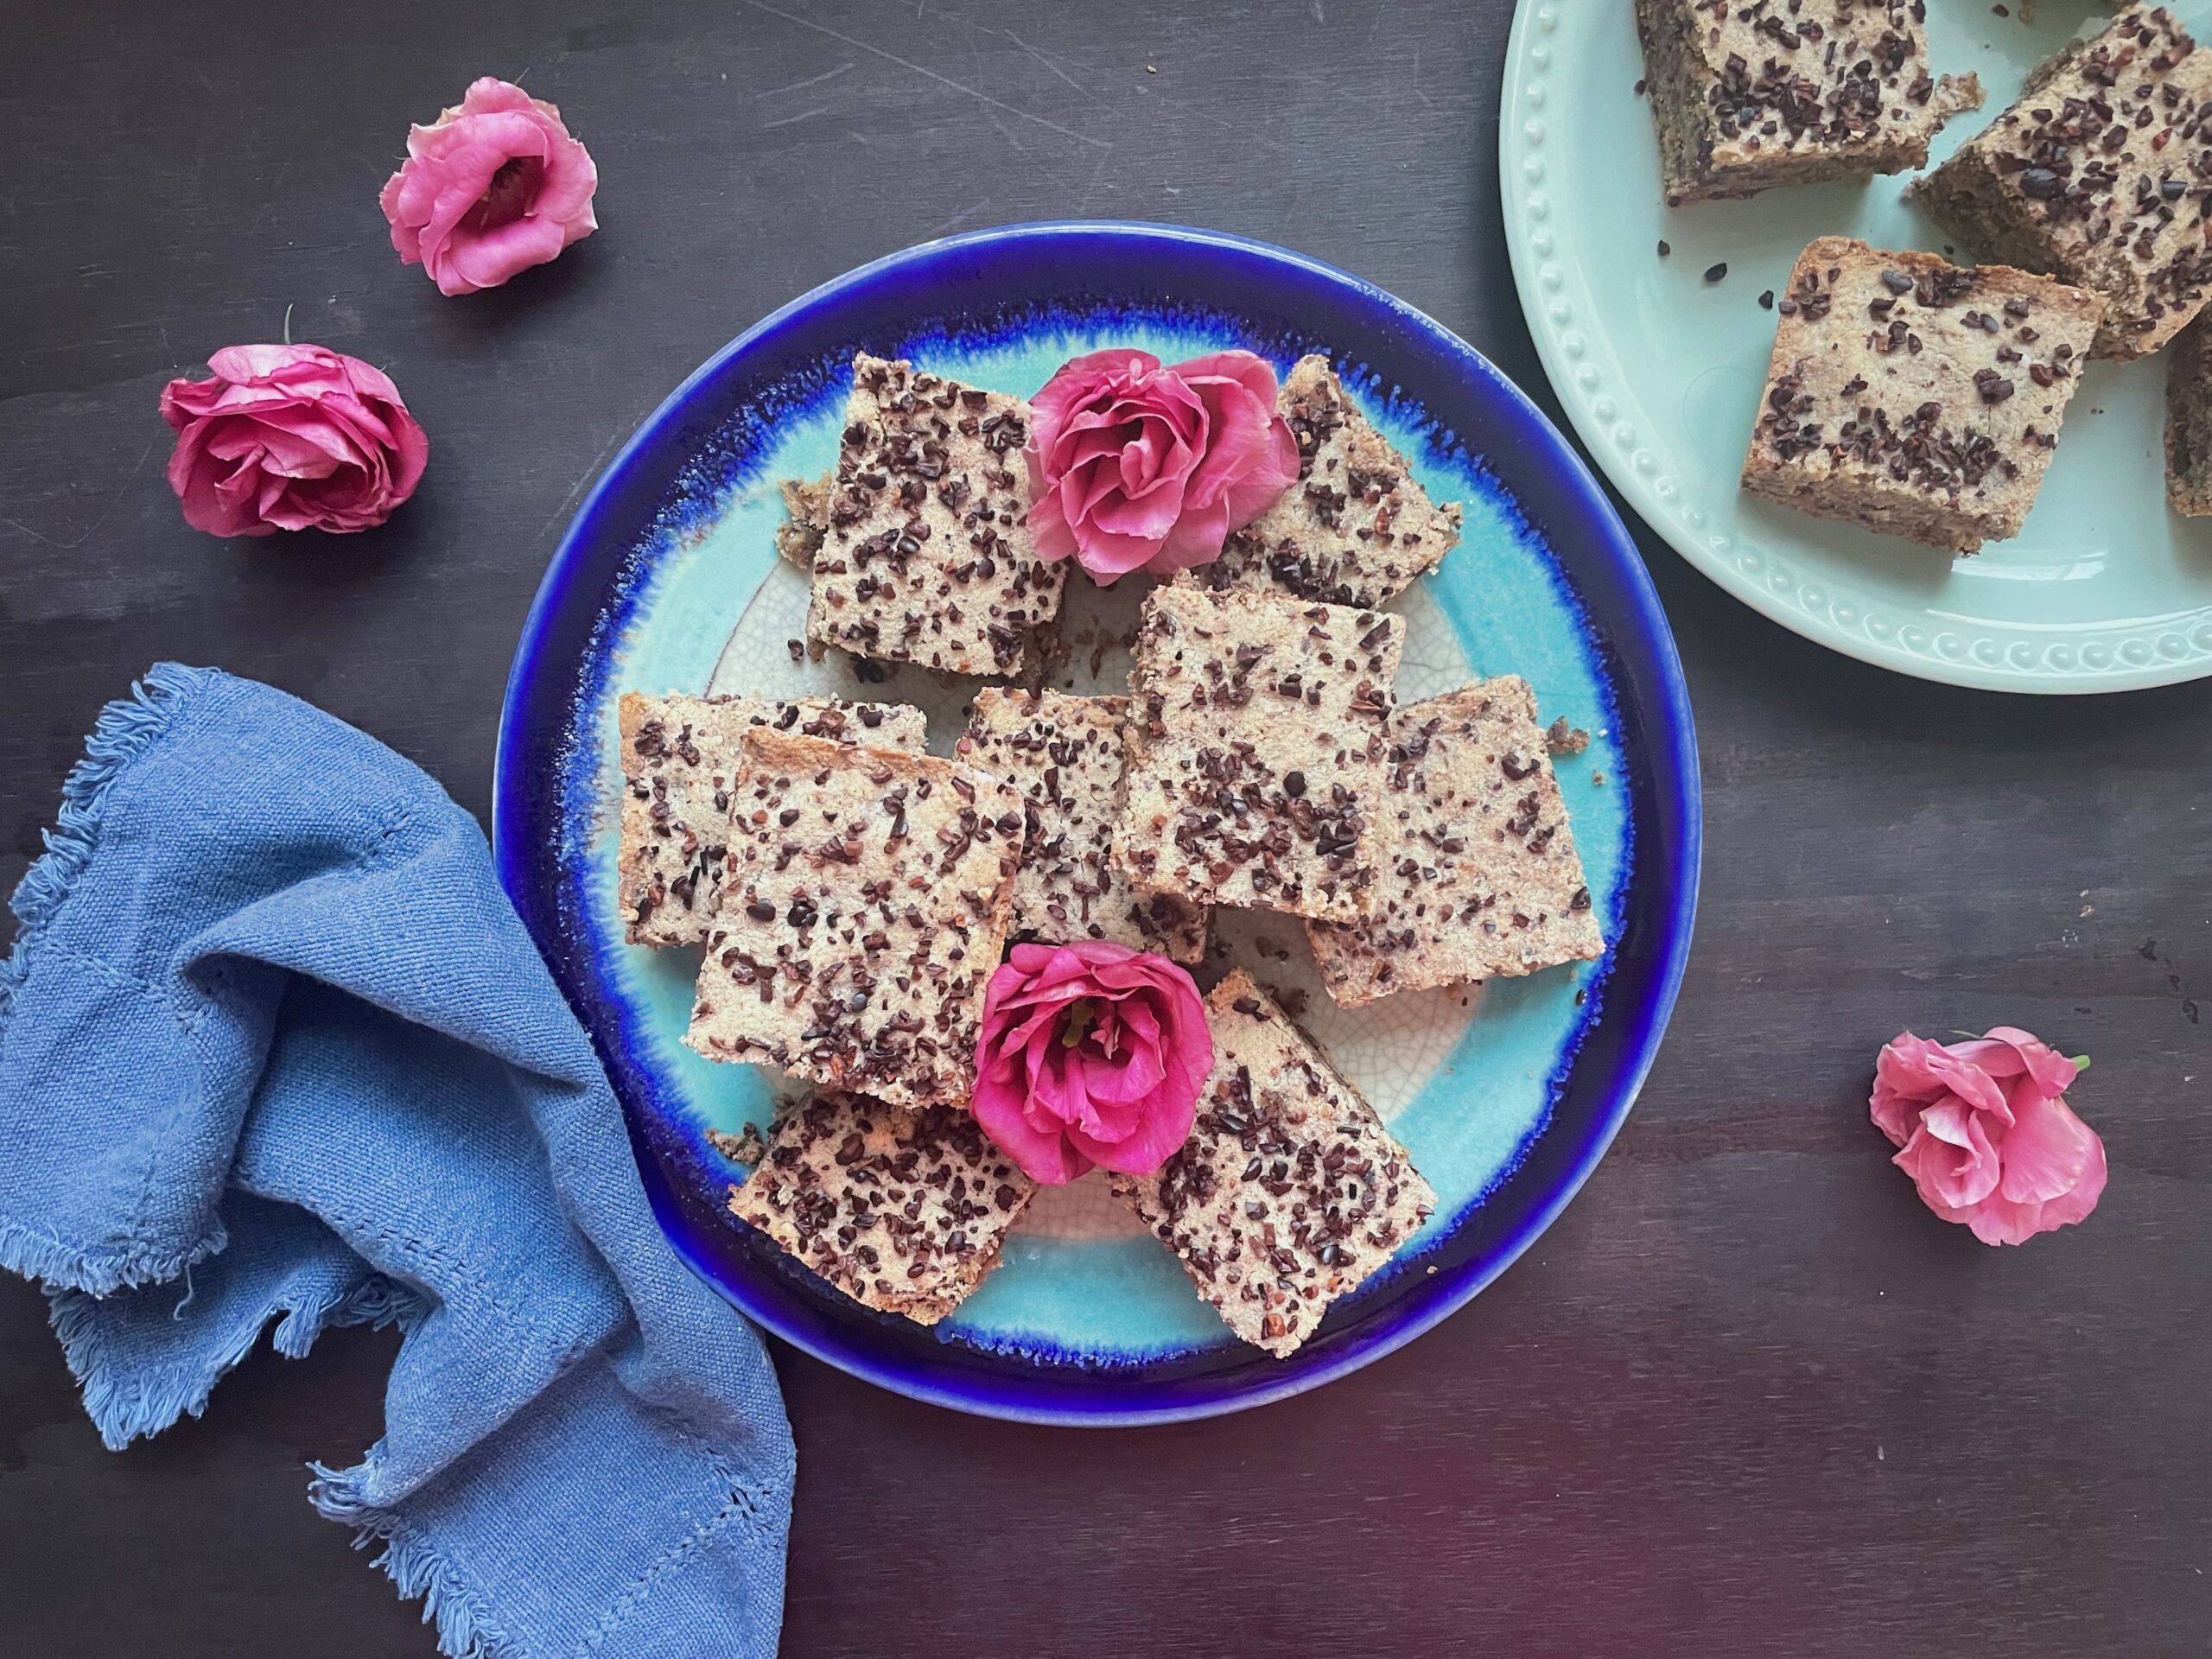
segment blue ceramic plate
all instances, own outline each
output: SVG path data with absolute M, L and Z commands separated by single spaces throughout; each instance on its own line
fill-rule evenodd
M 1403 1344 L 1468 1300 L 1529 1244 L 1583 1181 L 1623 1121 L 1659 1042 L 1688 949 L 1699 855 L 1699 791 L 1690 712 L 1668 626 L 1624 528 L 1580 463 L 1524 397 L 1461 340 L 1387 295 L 1344 274 L 1266 245 L 1166 226 L 1091 223 L 1011 226 L 924 245 L 855 271 L 802 298 L 741 336 L 672 394 L 601 478 L 554 557 L 524 630 L 507 692 L 496 774 L 495 837 L 503 880 L 596 1043 L 624 1103 L 646 1188 L 673 1245 L 697 1271 L 767 1329 L 830 1363 L 912 1396 L 994 1415 L 1081 1424 L 1151 1422 L 1236 1409 L 1318 1385 Z M 1347 1014 L 1320 994 L 1297 924 L 1253 912 L 1223 920 L 1222 949 L 1306 1007 L 1308 1027 L 1383 1114 L 1440 1196 L 1437 1216 L 1389 1268 L 1340 1303 L 1296 1357 L 1279 1362 L 1232 1339 L 1169 1255 L 1090 1179 L 1041 1196 L 979 1293 L 933 1331 L 857 1306 L 805 1274 L 724 1215 L 728 1186 L 741 1175 L 709 1135 L 769 1120 L 772 1078 L 753 1068 L 712 1065 L 679 1046 L 698 957 L 625 944 L 614 903 L 615 699 L 623 690 L 861 695 L 922 705 L 940 752 L 958 734 L 965 696 L 912 670 L 863 687 L 842 658 L 815 664 L 786 645 L 802 633 L 805 580 L 772 553 L 780 479 L 817 475 L 833 459 L 855 351 L 896 356 L 994 390 L 1031 394 L 1065 358 L 1112 344 L 1147 347 L 1166 360 L 1239 346 L 1287 366 L 1306 352 L 1325 351 L 1434 497 L 1465 504 L 1465 537 L 1437 573 L 1397 602 L 1409 629 L 1401 698 L 1428 696 L 1480 674 L 1515 671 L 1531 680 L 1545 718 L 1561 714 L 1594 734 L 1588 752 L 1559 767 L 1598 912 L 1617 946 L 1606 961 L 1464 993 L 1405 995 Z M 1122 690 L 1133 583 L 1105 594 L 1073 580 L 1066 619 L 1073 690 Z

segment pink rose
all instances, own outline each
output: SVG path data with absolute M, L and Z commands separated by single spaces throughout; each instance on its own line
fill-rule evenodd
M 167 474 L 191 526 L 219 537 L 261 537 L 283 530 L 319 529 L 342 534 L 382 524 L 415 491 L 428 459 L 427 436 L 386 375 L 366 363 L 316 345 L 269 345 L 226 346 L 211 357 L 212 380 L 173 379 L 161 395 L 160 413 L 179 436 Z
M 2020 1243 L 2037 1233 L 2081 1221 L 2094 1208 L 2107 1180 L 2103 1143 L 2061 1097 L 2082 1068 L 2022 1030 L 1999 1027 L 1979 1039 L 1944 1046 L 1904 1033 L 1881 1050 L 1871 1103 L 1872 1120 L 1901 1150 L 1892 1160 L 1912 1177 L 1925 1204 L 1945 1220 L 1965 1223 L 1986 1244 Z
M 1033 1179 L 1065 1185 L 1097 1165 L 1129 1175 L 1153 1173 L 1189 1137 L 1198 1096 L 1213 1065 L 1213 1049 L 1201 999 L 1188 973 L 1166 958 L 1109 942 L 1087 940 L 1063 945 L 1017 944 L 988 983 L 981 1032 L 973 1111 L 986 1132 Z
M 384 187 L 378 201 L 391 226 L 392 242 L 405 264 L 421 264 L 448 296 L 499 286 L 524 269 L 553 260 L 566 246 L 597 229 L 593 210 L 597 170 L 585 147 L 569 134 L 556 106 L 497 78 L 484 77 L 470 85 L 460 106 L 444 109 L 433 124 L 410 129 L 407 161 Z
M 1294 439 L 1275 409 L 1277 386 L 1273 367 L 1248 351 L 1223 352 L 1163 368 L 1155 357 L 1135 350 L 1107 350 L 1075 359 L 1063 366 L 1033 398 L 1030 437 L 1024 450 L 1033 497 L 1028 518 L 1037 551 L 1049 561 L 1073 556 L 1102 587 L 1140 568 L 1161 577 L 1217 559 L 1226 536 L 1256 518 L 1296 480 L 1300 461 Z

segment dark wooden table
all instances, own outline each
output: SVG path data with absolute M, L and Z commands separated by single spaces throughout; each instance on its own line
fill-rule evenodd
M 1414 1346 L 1320 1394 L 1234 1419 L 1154 1432 L 1081 1433 L 1001 1426 L 904 1402 L 790 1353 L 779 1355 L 801 1452 L 785 1646 L 791 1655 L 2201 1655 L 2212 1650 L 2212 1050 L 2198 1002 L 2212 1003 L 2211 685 L 2082 702 L 1999 698 L 1897 679 L 1801 642 L 1739 607 L 1644 538 L 1687 662 L 1703 742 L 1709 835 L 1699 941 L 1670 1039 L 1632 1121 L 1580 1199 L 1498 1287 Z M 760 314 L 855 263 L 952 229 L 1077 213 L 1169 219 L 1269 238 L 1351 268 L 1445 320 L 1548 404 L 1507 270 L 1494 169 L 1507 0 L 1037 3 L 585 3 L 104 5 L 4 0 L 0 48 L 0 885 L 19 878 L 97 709 L 156 658 L 216 664 L 296 690 L 391 741 L 485 812 L 499 696 L 523 613 L 569 514 L 615 445 L 689 369 Z M 348 1459 L 378 1434 L 388 1338 L 335 1335 L 306 1362 L 251 1359 L 199 1421 L 119 1456 L 103 1452 L 80 1410 L 33 1290 L 0 1280 L 0 1654 L 429 1656 L 430 1636 L 304 1499 L 306 1459 Z M 293 332 L 386 365 L 433 435 L 428 480 L 387 529 L 355 538 L 221 543 L 188 531 L 164 483 L 159 387 L 223 344 L 278 337 L 289 307 Z M 1873 1050 L 1904 1025 L 1930 1032 L 2019 1022 L 2097 1063 L 2075 1099 L 2109 1145 L 2112 1185 L 2088 1226 L 1999 1253 L 1923 1211 L 1864 1111 Z M 393 257 L 375 199 L 406 128 L 489 71 L 558 101 L 601 164 L 601 234 L 500 292 L 451 302 Z

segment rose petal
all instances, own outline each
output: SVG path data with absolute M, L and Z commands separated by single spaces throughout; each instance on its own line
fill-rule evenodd
M 2023 1106 L 2002 1147 L 2003 1168 L 2000 1189 L 2005 1198 L 2016 1202 L 2046 1201 L 2075 1191 L 2087 1169 L 2096 1137 L 2061 1098 L 2038 1098 Z

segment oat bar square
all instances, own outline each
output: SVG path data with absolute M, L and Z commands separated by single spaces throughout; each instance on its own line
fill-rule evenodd
M 1117 815 L 1127 757 L 1124 740 L 1131 700 L 1125 696 L 1079 697 L 1049 690 L 1038 693 L 987 687 L 979 691 L 957 757 L 1022 789 L 1028 800 L 1029 831 L 1014 892 L 1012 938 L 1052 943 L 1100 938 L 1191 963 L 1203 959 L 1208 932 L 1208 912 L 1171 894 L 1138 892 L 1109 855 L 1110 832 Z
M 1872 530 L 1961 553 L 2018 533 L 2037 493 L 2105 304 L 2100 296 L 2000 264 L 1960 269 L 1929 253 L 1879 251 L 1838 236 L 1815 240 L 1800 257 L 1783 301 L 1766 388 L 1741 480 L 1745 490 L 1817 516 L 1857 522 Z
M 1111 1186 L 1180 1260 L 1201 1296 L 1215 1306 L 1235 1335 L 1279 1357 L 1291 1355 L 1310 1337 L 1330 1306 L 1380 1269 L 1419 1229 L 1434 1206 L 1434 1194 L 1372 1109 L 1241 969 L 1223 981 L 1206 999 L 1217 1060 L 1198 1104 L 1193 1134 L 1153 1178 L 1114 1177 Z
M 1390 720 L 1388 786 L 1382 799 L 1380 874 L 1371 914 L 1355 924 L 1307 923 L 1308 936 L 1325 988 L 1339 1006 L 1357 1007 L 1392 993 L 1523 975 L 1567 962 L 1596 959 L 1605 949 L 1530 688 L 1523 679 L 1507 675 L 1396 709 Z
M 1272 587 L 1309 600 L 1371 608 L 1385 603 L 1438 563 L 1459 539 L 1461 509 L 1457 503 L 1436 505 L 1412 475 L 1404 459 L 1362 413 L 1325 357 L 1315 353 L 1300 359 L 1281 388 L 1278 404 L 1295 439 L 1300 457 L 1299 480 L 1256 521 L 1228 537 L 1221 558 L 1205 570 L 1208 582 L 1217 587 Z
M 855 381 L 822 539 L 813 556 L 808 638 L 865 658 L 911 663 L 944 672 L 1002 677 L 1020 673 L 1030 656 L 1032 634 L 1058 619 L 1065 567 L 1037 557 L 1027 530 L 1026 473 L 1020 454 L 1030 421 L 1027 403 L 864 354 L 855 359 Z
M 1929 141 L 1954 112 L 1980 106 L 1983 92 L 1974 75 L 1936 77 L 1928 65 L 1925 0 L 1636 0 L 1635 12 L 1658 139 L 1667 204 L 1748 196 L 1771 187 L 1912 170 L 1926 165 Z
M 1137 699 L 1115 856 L 1139 888 L 1176 894 L 1192 903 L 1252 906 L 1328 919 L 1352 920 L 1365 912 L 1372 882 L 1387 721 L 1403 642 L 1402 620 L 1387 613 L 1308 602 L 1248 589 L 1214 590 L 1182 582 L 1154 589 L 1145 601 L 1130 686 Z
M 2212 249 L 2208 249 L 2206 216 L 2212 193 L 2212 61 L 2164 8 L 2132 7 L 2089 39 L 2075 41 L 2032 75 L 2020 99 L 1916 187 L 1916 196 L 1935 218 L 1985 257 L 2052 276 L 2103 295 L 2110 303 L 2090 352 L 2098 358 L 2132 358 L 2152 352 L 2180 331 L 2212 296 Z
M 741 762 L 740 742 L 745 731 L 762 726 L 838 741 L 920 752 L 926 743 L 925 716 L 915 708 L 808 697 L 793 701 L 672 695 L 653 696 L 625 693 L 618 703 L 624 789 L 618 858 L 618 902 L 630 942 L 652 945 L 688 945 L 703 941 L 719 896 L 728 838 L 729 795 Z
M 967 1105 L 984 993 L 1004 946 L 1024 826 L 1021 793 L 991 774 L 943 759 L 755 730 L 744 738 L 744 767 L 734 797 L 728 873 L 700 972 L 687 1044 L 711 1059 L 766 1064 L 818 1084 L 867 1092 L 895 1106 Z
M 823 1091 L 800 1103 L 779 1119 L 760 1165 L 732 1193 L 728 1210 L 841 1292 L 866 1306 L 931 1325 L 952 1313 L 999 1264 L 1002 1242 L 1034 1194 L 1035 1185 L 986 1138 L 974 1117 L 962 1107 L 934 1106 L 911 1112 L 855 1095 Z

